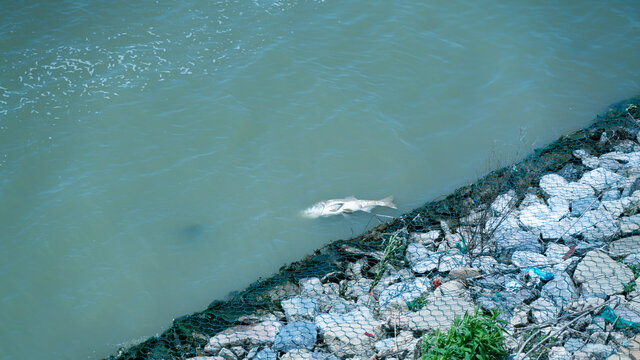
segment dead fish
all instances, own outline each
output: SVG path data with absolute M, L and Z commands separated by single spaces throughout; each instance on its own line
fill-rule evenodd
M 380 200 L 360 200 L 353 197 L 348 197 L 344 199 L 335 199 L 319 202 L 302 212 L 302 216 L 309 218 L 317 218 L 322 216 L 324 217 L 339 214 L 348 214 L 357 211 L 361 211 L 370 212 L 375 207 L 380 206 L 389 207 L 395 209 L 397 208 L 393 201 L 393 195 Z

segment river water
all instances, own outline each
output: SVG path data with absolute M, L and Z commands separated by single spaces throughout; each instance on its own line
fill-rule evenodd
M 587 125 L 611 103 L 640 93 L 640 1 L 581 1 L 333 1 L 258 0 L 250 1 L 24 1 L 2 1 L 0 20 L 0 359 L 96 359 L 164 330 L 175 317 L 203 309 L 212 301 L 243 287 L 335 239 L 352 237 L 388 218 L 366 214 L 310 220 L 299 217 L 299 211 L 323 199 L 350 196 L 373 200 L 394 194 L 399 210 L 378 209 L 376 213 L 394 217 L 476 179 L 494 165 L 505 164 L 568 132 Z

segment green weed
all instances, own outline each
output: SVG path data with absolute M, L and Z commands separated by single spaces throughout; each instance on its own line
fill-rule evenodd
M 378 284 L 383 274 L 386 269 L 386 266 L 392 259 L 394 257 L 397 250 L 401 249 L 404 244 L 402 238 L 397 234 L 389 237 L 387 245 L 384 250 L 382 258 L 379 263 L 375 277 L 370 287 L 369 292 Z
M 414 311 L 418 311 L 423 308 L 426 303 L 427 303 L 426 299 L 422 296 L 420 296 L 413 301 L 407 302 L 407 304 L 410 310 Z
M 627 294 L 635 290 L 636 286 L 636 284 L 634 280 L 633 280 L 626 284 L 625 283 L 623 289 L 624 293 L 628 293 Z
M 640 275 L 640 264 L 633 264 L 631 265 L 627 265 L 632 272 L 633 272 L 634 278 L 636 278 L 637 279 Z
M 422 360 L 449 360 L 453 359 L 466 360 L 493 360 L 505 358 L 508 354 L 504 347 L 504 331 L 499 324 L 505 323 L 497 318 L 498 312 L 491 312 L 487 314 L 478 312 L 480 308 L 476 308 L 473 315 L 465 314 L 463 318 L 456 318 L 452 326 L 446 334 L 442 333 L 438 328 L 435 335 L 425 335 L 420 346 L 423 353 L 421 357 Z

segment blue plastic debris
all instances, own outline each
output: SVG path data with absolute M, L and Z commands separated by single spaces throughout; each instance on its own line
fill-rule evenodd
M 615 324 L 615 328 L 620 329 L 631 329 L 636 331 L 640 331 L 640 323 L 634 322 L 620 318 L 612 308 L 606 305 L 599 315 L 596 315 L 596 317 L 600 317 L 604 319 L 608 323 Z
M 533 267 L 530 267 L 525 270 L 525 272 L 529 272 L 530 271 L 532 272 L 542 280 L 544 281 L 548 281 L 553 279 L 554 278 L 554 274 L 550 272 L 547 272 L 537 268 Z
M 505 284 L 506 291 L 515 291 L 519 290 L 522 286 L 518 281 L 511 281 Z

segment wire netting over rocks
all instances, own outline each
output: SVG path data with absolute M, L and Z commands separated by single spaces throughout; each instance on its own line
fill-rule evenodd
M 636 288 L 640 271 L 640 117 L 637 98 L 615 105 L 606 115 L 598 117 L 592 126 L 561 138 L 514 165 L 502 168 L 442 199 L 430 203 L 358 237 L 333 242 L 300 261 L 282 268 L 277 274 L 223 300 L 213 302 L 206 310 L 176 319 L 165 333 L 116 354 L 109 359 L 413 359 L 417 358 L 434 359 L 478 358 L 549 359 L 640 359 L 640 296 Z

